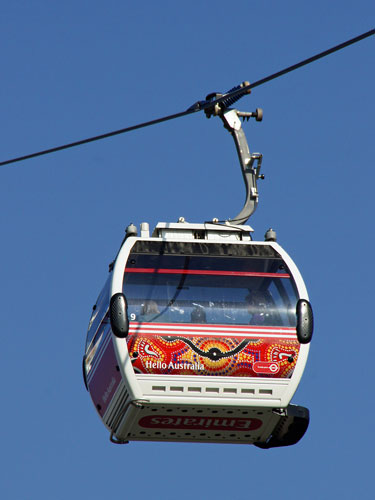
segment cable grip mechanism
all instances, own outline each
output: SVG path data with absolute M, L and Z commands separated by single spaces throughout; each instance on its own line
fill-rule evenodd
M 264 179 L 264 175 L 260 174 L 263 156 L 259 153 L 255 153 L 251 154 L 249 148 L 248 143 L 242 125 L 240 118 L 248 120 L 251 116 L 257 121 L 261 121 L 263 117 L 263 112 L 261 108 L 257 108 L 255 112 L 242 112 L 235 109 L 229 109 L 220 113 L 219 115 L 223 122 L 224 126 L 231 134 L 234 140 L 242 172 L 246 190 L 246 196 L 244 206 L 238 215 L 234 218 L 228 220 L 232 224 L 244 224 L 256 209 L 259 197 L 257 186 L 257 179 Z

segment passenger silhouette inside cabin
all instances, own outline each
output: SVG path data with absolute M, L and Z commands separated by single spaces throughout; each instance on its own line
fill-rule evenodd
M 146 300 L 141 306 L 140 314 L 139 317 L 139 321 L 152 321 L 156 316 L 160 314 L 160 312 L 157 303 L 153 300 Z
M 268 326 L 274 324 L 273 318 L 270 309 L 270 299 L 267 291 L 253 290 L 247 295 L 245 299 L 247 303 L 247 310 L 251 316 L 249 324 L 251 325 Z
M 191 313 L 191 322 L 194 323 L 207 323 L 206 314 L 204 307 L 198 304 L 193 304 L 194 308 L 192 312 Z

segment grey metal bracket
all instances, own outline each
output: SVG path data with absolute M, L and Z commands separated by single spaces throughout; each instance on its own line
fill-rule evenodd
M 149 403 L 149 400 L 143 399 L 133 400 L 128 402 L 122 410 L 117 416 L 113 424 L 112 423 L 112 428 L 110 436 L 110 441 L 115 444 L 129 444 L 129 441 L 125 439 L 126 440 L 116 438 L 115 434 L 122 420 L 130 406 L 132 406 L 139 409 L 143 409 L 143 404 Z
M 239 214 L 228 222 L 236 224 L 244 224 L 254 212 L 257 206 L 259 196 L 257 186 L 257 181 L 260 177 L 263 180 L 264 176 L 260 174 L 260 170 L 262 162 L 262 154 L 258 153 L 251 154 L 248 145 L 246 137 L 242 127 L 240 118 L 247 119 L 251 117 L 255 117 L 257 121 L 261 121 L 263 116 L 262 110 L 258 109 L 253 113 L 243 112 L 233 109 L 229 109 L 218 114 L 222 120 L 225 128 L 229 131 L 234 139 L 246 188 L 246 196 L 244 205 Z

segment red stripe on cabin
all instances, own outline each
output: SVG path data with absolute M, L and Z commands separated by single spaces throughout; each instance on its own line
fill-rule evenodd
M 202 329 L 202 330 L 215 328 L 216 329 L 230 329 L 251 331 L 256 330 L 264 330 L 267 334 L 267 331 L 272 331 L 276 330 L 288 333 L 292 332 L 296 332 L 296 327 L 280 326 L 245 325 L 231 324 L 218 324 L 186 323 L 146 322 L 130 321 L 128 326 L 135 328 L 145 327 L 150 328 L 162 328 L 169 327 L 182 330 L 186 328 L 193 328 Z
M 270 273 L 258 272 L 236 271 L 203 270 L 185 269 L 173 269 L 151 268 L 126 268 L 124 273 L 141 273 L 164 274 L 178 274 L 203 275 L 226 276 L 258 277 L 283 278 L 290 278 L 290 275 L 287 273 Z
M 212 336 L 229 337 L 254 337 L 261 338 L 264 336 L 277 338 L 284 336 L 288 338 L 294 338 L 296 335 L 296 329 L 292 327 L 280 327 L 276 326 L 272 327 L 257 326 L 219 325 L 188 324 L 164 323 L 144 323 L 130 322 L 129 329 L 129 334 L 141 334 L 145 336 L 151 336 L 158 335 L 207 337 Z

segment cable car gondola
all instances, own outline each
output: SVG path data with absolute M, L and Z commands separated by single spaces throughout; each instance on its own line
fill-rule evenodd
M 375 35 L 375 28 L 367 32 L 250 84 L 246 82 L 224 94 L 212 94 L 181 112 L 103 134 L 0 162 L 2 166 L 89 143 L 202 111 L 209 117 L 218 115 L 234 139 L 246 187 L 246 200 L 243 208 L 236 218 L 222 222 L 215 219 L 208 223 L 189 224 L 182 218 L 176 223 L 159 223 L 150 236 L 148 224 L 142 223 L 139 237 L 133 224 L 128 226 L 125 238 L 91 314 L 83 360 L 84 381 L 100 417 L 111 433 L 111 442 L 124 443 L 134 440 L 248 443 L 263 448 L 292 445 L 300 440 L 309 425 L 309 410 L 289 403 L 303 375 L 313 330 L 313 314 L 302 277 L 289 255 L 277 244 L 275 232 L 269 229 L 263 242 L 251 240 L 251 227 L 245 224 L 258 204 L 257 181 L 263 177 L 260 173 L 262 154 L 250 154 L 240 118 L 262 120 L 262 111 L 242 112 L 230 108 L 236 101 L 257 87 L 371 36 Z
M 244 224 L 255 209 L 258 202 L 257 180 L 262 177 L 260 171 L 262 155 L 250 153 L 239 117 L 254 117 L 260 122 L 263 112 L 243 113 L 227 107 L 232 100 L 206 110 L 207 117 L 218 114 L 234 138 L 246 186 L 247 194 L 244 209 L 231 221 L 190 224 L 181 217 L 177 223 L 158 223 L 151 235 L 148 223 L 142 223 L 139 237 L 135 226 L 128 225 L 125 239 L 114 262 L 110 267 L 110 275 L 94 307 L 88 330 L 84 363 L 84 376 L 86 384 L 100 417 L 111 433 L 111 441 L 118 443 L 140 440 L 246 443 L 265 448 L 295 444 L 303 435 L 309 423 L 309 413 L 306 408 L 289 404 L 305 368 L 313 326 L 312 312 L 304 282 L 294 262 L 276 242 L 276 234 L 272 229 L 267 232 L 265 241 L 252 241 L 252 228 Z M 216 101 L 220 96 L 213 94 L 206 99 Z M 247 81 L 238 88 L 246 88 Z

